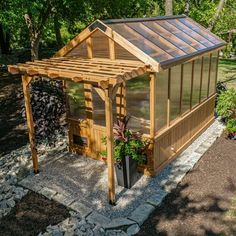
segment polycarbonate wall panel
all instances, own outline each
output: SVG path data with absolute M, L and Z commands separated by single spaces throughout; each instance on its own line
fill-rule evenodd
M 199 58 L 194 61 L 194 73 L 193 84 L 192 101 L 192 106 L 194 106 L 198 104 L 199 102 L 200 91 L 201 75 L 202 59 L 203 58 Z
M 170 119 L 171 121 L 178 117 L 180 113 L 180 98 L 181 80 L 181 65 L 179 65 L 171 68 L 171 83 L 170 88 L 171 86 L 170 97 Z
M 207 97 L 208 87 L 209 70 L 210 62 L 210 57 L 211 56 L 207 55 L 203 57 L 203 73 L 202 78 L 201 95 L 201 100 L 203 100 Z
M 191 89 L 192 71 L 192 62 L 190 62 L 183 65 L 183 75 L 182 92 L 182 105 L 181 112 L 184 113 L 189 110 L 190 110 Z
M 128 126 L 131 130 L 138 131 L 149 134 L 150 126 L 150 86 L 149 79 L 147 74 L 145 74 L 145 75 L 137 77 L 127 81 L 126 84 L 126 105 L 127 115 L 131 116 L 131 118 L 128 124 Z
M 69 112 L 71 118 L 80 119 L 86 119 L 85 101 L 84 92 L 84 85 L 83 83 L 79 83 L 71 82 L 67 81 L 69 82 L 66 82 L 67 90 L 66 88 L 68 98 Z
M 92 95 L 93 113 L 93 118 L 94 124 L 102 126 L 104 126 L 106 125 L 105 108 L 105 103 L 95 90 L 93 87 L 92 91 Z M 116 105 L 114 99 L 113 102 L 112 106 L 113 112 L 113 121 L 116 122 Z
M 167 110 L 168 90 L 168 70 L 165 70 L 158 73 L 157 74 L 156 82 L 155 85 L 156 85 L 155 90 L 156 94 L 155 111 L 155 123 L 156 131 L 158 132 L 159 130 L 167 125 Z
M 217 60 L 218 56 L 218 52 L 214 52 L 213 54 L 212 52 L 211 63 L 211 69 L 209 89 L 209 95 L 211 95 L 215 93 L 216 87 L 216 82 L 217 68 L 218 58 Z

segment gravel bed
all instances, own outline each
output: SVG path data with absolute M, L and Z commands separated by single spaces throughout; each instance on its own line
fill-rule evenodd
M 198 160 L 207 148 L 201 147 L 202 144 L 208 144 L 208 148 L 222 132 L 223 128 L 222 124 L 216 120 L 207 130 L 174 161 L 164 169 L 159 175 L 154 178 L 142 176 L 136 184 L 130 189 L 124 189 L 116 185 L 117 202 L 116 206 L 109 205 L 107 199 L 107 168 L 102 162 L 73 154 L 64 152 L 52 153 L 54 155 L 47 156 L 47 160 L 41 162 L 39 175 L 29 176 L 22 181 L 21 184 L 61 202 L 69 206 L 74 202 L 80 202 L 84 206 L 110 219 L 121 217 L 128 217 L 139 205 L 151 200 L 149 196 L 154 196 L 164 190 L 167 193 L 173 189 L 186 173 Z M 48 193 L 48 189 L 53 190 Z

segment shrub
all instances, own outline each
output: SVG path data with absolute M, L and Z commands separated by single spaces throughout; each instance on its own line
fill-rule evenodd
M 219 114 L 226 123 L 226 130 L 228 131 L 230 139 L 231 138 L 236 136 L 236 90 L 233 88 L 223 92 L 219 95 L 216 109 L 218 114 Z
M 34 122 L 35 126 L 36 138 L 37 143 L 45 142 L 52 142 L 57 134 L 63 134 L 65 130 L 65 111 L 66 111 L 63 91 L 62 89 L 62 85 L 60 81 L 51 81 L 47 79 L 38 78 L 34 80 L 31 84 L 31 103 Z M 25 116 L 25 109 L 23 109 L 23 116 Z
M 125 156 L 128 156 L 134 160 L 139 164 L 143 164 L 146 160 L 146 150 L 148 145 L 149 145 L 148 141 L 146 141 L 142 140 L 142 134 L 138 132 L 133 132 L 127 128 L 127 124 L 129 120 L 130 119 L 126 117 L 122 120 L 118 120 L 116 124 L 114 126 L 114 156 L 116 163 L 120 163 Z M 102 141 L 106 146 L 107 140 L 103 136 Z M 107 155 L 106 151 L 102 151 L 100 154 L 103 156 Z

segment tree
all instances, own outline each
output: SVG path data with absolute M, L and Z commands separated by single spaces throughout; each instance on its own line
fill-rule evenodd
M 9 54 L 10 52 L 10 33 L 8 32 L 4 32 L 3 26 L 0 22 L 0 41 L 1 53 L 4 54 Z
M 212 31 L 218 20 L 223 9 L 226 2 L 226 0 L 220 0 L 216 11 L 214 16 L 213 16 L 212 20 L 209 25 L 208 28 L 211 32 Z
M 173 0 L 165 0 L 165 15 L 173 15 Z
M 39 43 L 42 36 L 43 30 L 48 19 L 52 14 L 53 12 L 52 2 L 51 1 L 47 1 L 45 2 L 44 2 L 43 6 L 37 5 L 36 9 L 37 9 L 38 12 L 34 15 L 35 19 L 33 17 L 33 13 L 35 9 L 33 9 L 29 7 L 24 15 L 24 18 L 29 31 L 30 44 L 31 48 L 31 59 L 34 60 L 38 59 L 38 57 Z

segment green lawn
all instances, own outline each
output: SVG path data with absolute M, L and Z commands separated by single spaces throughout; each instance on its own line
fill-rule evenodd
M 231 205 L 229 209 L 226 213 L 225 216 L 225 220 L 228 222 L 233 222 L 235 225 L 236 217 L 236 196 L 232 199 L 231 204 Z
M 220 59 L 219 66 L 218 77 L 218 81 L 224 81 L 226 84 L 228 89 L 232 87 L 236 89 L 236 60 L 228 60 L 222 59 L 221 61 Z

